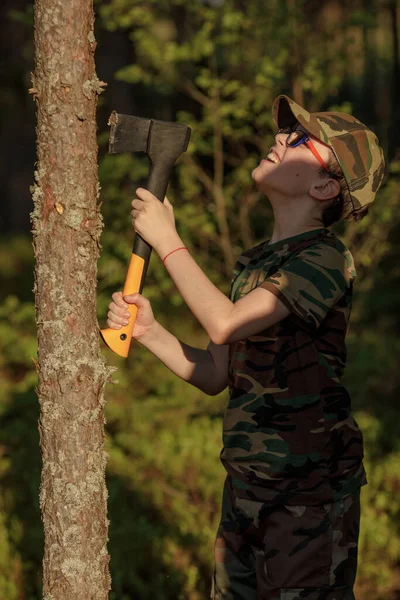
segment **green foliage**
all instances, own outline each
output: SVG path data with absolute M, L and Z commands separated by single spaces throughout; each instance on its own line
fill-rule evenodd
M 342 14 L 308 2 L 269 2 L 247 3 L 245 11 L 238 0 L 226 0 L 220 7 L 197 1 L 148 2 L 115 0 L 99 8 L 105 27 L 126 29 L 132 42 L 135 61 L 119 70 L 116 77 L 136 86 L 138 108 L 146 114 L 148 99 L 157 97 L 163 107 L 158 117 L 183 122 L 192 128 L 191 142 L 176 171 L 168 196 L 174 205 L 178 229 L 204 270 L 219 287 L 227 292 L 232 262 L 242 249 L 266 237 L 272 215 L 253 191 L 250 173 L 272 143 L 273 124 L 269 108 L 275 95 L 286 91 L 315 110 L 323 108 L 359 113 L 366 122 L 374 122 L 375 114 L 362 112 L 361 89 L 365 96 L 365 40 L 359 33 L 375 26 L 356 6 Z M 222 474 L 216 460 L 220 444 L 218 432 L 224 401 L 205 401 L 197 392 L 176 381 L 146 353 L 135 349 L 131 360 L 133 375 L 124 377 L 124 384 L 134 389 L 135 407 L 124 413 L 124 390 L 113 389 L 108 409 L 109 426 L 116 430 L 111 448 L 110 471 L 118 470 L 135 491 L 149 498 L 149 507 L 160 512 L 153 518 L 139 497 L 131 538 L 145 542 L 140 556 L 156 556 L 157 577 L 150 576 L 141 560 L 123 575 L 118 558 L 112 565 L 117 577 L 116 598 L 121 594 L 123 580 L 142 597 L 206 598 L 212 558 L 211 552 L 218 513 L 218 492 Z M 398 502 L 393 498 L 398 485 L 399 429 L 394 411 L 399 380 L 397 371 L 398 341 L 393 333 L 397 323 L 398 276 L 397 235 L 400 224 L 398 162 L 390 163 L 391 176 L 369 216 L 357 226 L 336 228 L 357 257 L 359 279 L 349 338 L 349 364 L 345 378 L 354 399 L 355 415 L 364 431 L 369 484 L 363 491 L 363 520 L 357 597 L 390 598 L 393 590 L 391 579 L 398 563 L 400 542 Z M 159 319 L 186 342 L 199 346 L 198 328 L 181 301 L 157 257 L 153 257 L 145 290 Z M 137 179 L 124 171 L 122 181 L 112 180 L 121 200 Z M 221 197 L 225 210 L 232 256 L 222 251 L 224 221 L 221 211 Z M 118 249 L 108 245 L 104 236 L 105 265 Z M 124 157 L 112 157 L 114 173 L 127 163 Z M 121 233 L 111 224 L 106 201 L 103 207 L 107 229 Z M 143 385 L 142 375 L 152 372 L 152 384 Z M 108 194 L 108 180 L 102 166 L 104 194 Z M 171 525 L 178 524 L 178 531 L 171 536 Z M 133 557 L 136 540 L 127 549 Z M 354 94 L 340 93 L 347 86 Z M 113 395 L 118 394 L 118 410 Z M 119 425 L 113 420 L 118 412 Z M 182 529 L 193 537 L 186 538 Z M 161 548 L 168 548 L 164 557 Z
M 369 483 L 362 491 L 362 517 L 360 537 L 359 580 L 378 590 L 382 598 L 389 597 L 393 586 L 393 575 L 397 570 L 400 559 L 400 499 L 398 495 L 400 484 L 400 445 L 398 439 L 399 429 L 398 424 L 393 428 L 393 419 L 397 419 L 397 415 L 393 409 L 381 420 L 365 412 L 357 414 L 357 418 L 364 435 L 366 451 L 366 465 Z M 387 443 L 395 447 L 387 450 Z M 382 440 L 386 440 L 386 444 L 382 444 Z
M 40 565 L 43 541 L 43 536 L 40 524 L 39 501 L 38 495 L 40 474 L 39 435 L 37 427 L 38 405 L 34 388 L 37 381 L 35 366 L 37 360 L 34 306 L 32 300 L 33 251 L 30 240 L 23 237 L 4 238 L 0 246 L 0 278 L 7 283 L 8 296 L 3 296 L 0 306 L 0 479 L 0 597 L 12 600 L 36 600 L 40 591 Z
M 206 273 L 226 293 L 233 259 L 243 248 L 266 238 L 271 216 L 269 209 L 254 193 L 250 174 L 272 143 L 273 124 L 269 109 L 276 94 L 288 92 L 314 109 L 328 108 L 357 113 L 366 49 L 357 34 L 374 25 L 355 8 L 345 14 L 309 9 L 306 2 L 270 2 L 268 12 L 262 2 L 247 3 L 245 11 L 237 0 L 226 0 L 220 8 L 198 1 L 147 2 L 115 0 L 99 9 L 106 28 L 125 28 L 132 42 L 135 61 L 119 70 L 116 77 L 136 86 L 138 108 L 145 114 L 148 99 L 156 97 L 163 106 L 158 117 L 183 122 L 193 129 L 188 151 L 181 159 L 168 195 L 174 205 L 178 229 Z M 142 597 L 205 599 L 212 561 L 212 546 L 218 514 L 220 484 L 223 475 L 217 463 L 220 421 L 224 399 L 207 401 L 194 390 L 169 377 L 165 369 L 139 348 L 129 360 L 132 376 L 119 369 L 120 385 L 111 391 L 108 409 L 109 428 L 115 432 L 110 441 L 110 472 L 130 484 L 137 508 L 124 508 L 111 528 L 115 598 L 121 597 L 124 584 Z M 348 344 L 349 356 L 346 382 L 352 394 L 356 417 L 364 431 L 369 484 L 363 491 L 363 517 L 357 597 L 391 598 L 393 574 L 399 559 L 400 540 L 398 503 L 394 498 L 398 483 L 399 433 L 394 404 L 399 383 L 396 358 L 399 343 L 392 331 L 397 324 L 398 232 L 400 224 L 398 162 L 390 163 L 391 175 L 368 218 L 356 226 L 336 228 L 356 255 L 359 277 Z M 145 290 L 159 319 L 186 342 L 200 346 L 197 326 L 156 257 L 152 258 Z M 111 217 L 108 201 L 104 205 L 106 229 L 100 273 L 104 307 L 121 270 L 117 265 L 125 239 L 121 217 Z M 109 185 L 123 216 L 126 193 L 132 194 L 138 180 L 126 157 L 106 157 L 100 171 L 106 199 Z M 230 234 L 231 257 L 223 252 L 224 220 L 221 211 L 221 197 Z M 120 553 L 139 556 L 132 570 L 121 568 Z M 133 512 L 130 540 L 127 549 L 121 531 Z M 146 568 L 146 555 L 159 565 L 156 578 Z M 134 407 L 124 409 L 130 388 L 134 390 Z M 123 507 L 130 505 L 120 488 L 119 497 Z M 145 165 L 135 161 L 135 166 L 145 178 Z M 347 85 L 355 91 L 353 95 L 339 93 Z M 120 179 L 106 174 L 109 164 L 114 174 L 120 171 Z M 366 122 L 374 121 L 374 114 L 362 115 Z
M 141 598 L 200 598 L 199 593 L 206 595 L 209 575 L 212 565 L 212 555 L 210 548 L 217 524 L 217 510 L 223 477 L 222 469 L 215 458 L 220 436 L 220 421 L 212 419 L 200 397 L 197 401 L 186 394 L 178 394 L 172 390 L 140 402 L 124 414 L 120 409 L 118 417 L 123 419 L 123 426 L 114 419 L 108 425 L 120 432 L 109 440 L 110 461 L 109 466 L 110 511 L 115 511 L 110 530 L 110 549 L 114 576 L 113 597 L 120 599 L 124 586 L 137 591 Z M 171 400 L 182 397 L 184 401 Z M 126 561 L 132 569 L 125 568 Z

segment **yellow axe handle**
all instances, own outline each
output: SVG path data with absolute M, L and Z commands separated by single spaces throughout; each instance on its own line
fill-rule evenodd
M 137 314 L 137 307 L 131 303 L 128 307 L 130 317 L 128 325 L 118 329 L 107 328 L 100 331 L 102 337 L 106 344 L 118 355 L 126 358 L 128 355 L 134 326 Z M 124 286 L 123 292 L 123 296 L 137 293 L 141 290 L 145 264 L 145 260 L 136 254 L 132 254 Z

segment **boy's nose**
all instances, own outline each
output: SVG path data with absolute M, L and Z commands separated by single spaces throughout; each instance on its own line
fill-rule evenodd
M 288 134 L 281 132 L 277 132 L 275 135 L 275 140 L 279 142 L 281 145 L 285 145 L 285 140 L 287 139 L 288 135 Z

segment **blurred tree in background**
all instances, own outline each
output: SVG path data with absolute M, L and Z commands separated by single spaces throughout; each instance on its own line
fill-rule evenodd
M 269 237 L 272 211 L 251 184 L 251 171 L 271 145 L 274 134 L 270 107 L 276 94 L 287 93 L 311 110 L 333 109 L 351 112 L 377 132 L 388 158 L 388 177 L 367 218 L 360 223 L 334 228 L 355 255 L 358 272 L 355 301 L 348 339 L 348 365 L 345 378 L 352 395 L 355 416 L 364 433 L 369 484 L 364 489 L 357 599 L 395 600 L 400 597 L 400 431 L 397 402 L 400 379 L 398 366 L 400 317 L 397 308 L 400 297 L 400 176 L 398 3 L 387 0 L 317 0 L 110 0 L 97 3 L 97 72 L 110 85 L 98 111 L 102 208 L 105 222 L 99 266 L 99 319 L 103 323 L 112 292 L 122 287 L 133 238 L 129 214 L 136 187 L 146 180 L 148 162 L 129 155 L 107 156 L 107 118 L 112 109 L 141 116 L 180 121 L 194 128 L 189 149 L 181 160 L 167 194 L 175 207 L 178 231 L 212 281 L 227 293 L 232 266 L 242 249 Z M 221 442 L 221 420 L 227 396 L 208 397 L 174 377 L 139 345 L 133 345 L 126 363 L 105 350 L 109 362 L 118 366 L 117 383 L 107 391 L 108 473 L 111 569 L 113 580 L 110 599 L 206 600 L 208 593 L 223 474 L 218 458 Z M 31 288 L 33 261 L 29 233 L 22 230 L 18 236 L 8 233 L 0 244 L 0 270 L 4 282 L 0 294 L 0 355 L 2 378 L 0 393 L 0 598 L 37 600 L 40 596 L 41 527 L 38 508 L 40 460 L 38 453 L 36 378 L 32 359 L 35 355 L 34 309 Z M 207 338 L 185 306 L 157 257 L 153 255 L 144 293 L 151 301 L 157 318 L 185 342 L 205 348 Z M 30 31 L 30 7 L 21 3 L 19 10 L 7 10 L 8 25 L 19 31 Z M 17 91 L 13 78 L 1 82 L 11 105 Z M 18 73 L 30 68 L 29 52 Z

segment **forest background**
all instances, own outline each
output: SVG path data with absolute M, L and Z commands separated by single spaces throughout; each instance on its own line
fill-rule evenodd
M 310 110 L 336 109 L 352 113 L 377 132 L 388 159 L 387 178 L 368 216 L 359 224 L 337 225 L 334 230 L 354 252 L 358 274 L 354 306 L 348 338 L 348 364 L 344 380 L 352 395 L 354 414 L 364 434 L 369 485 L 362 490 L 363 506 L 357 600 L 394 600 L 400 598 L 400 434 L 398 396 L 400 381 L 399 357 L 400 299 L 400 121 L 399 8 L 396 0 L 108 0 L 96 2 L 97 76 L 109 84 L 98 105 L 99 169 L 104 228 L 99 266 L 98 309 L 100 323 L 104 325 L 111 294 L 122 286 L 133 240 L 129 211 L 135 188 L 144 183 L 148 167 L 146 158 L 107 155 L 110 111 L 181 122 L 193 127 L 191 143 L 175 171 L 168 195 L 175 208 L 178 231 L 209 278 L 227 294 L 233 264 L 243 249 L 268 238 L 271 228 L 271 209 L 253 187 L 250 172 L 271 146 L 273 129 L 270 107 L 276 94 L 287 93 Z M 177 379 L 140 346 L 133 344 L 127 362 L 104 350 L 110 363 L 118 366 L 118 384 L 107 386 L 107 435 L 111 570 L 113 585 L 109 600 L 206 600 L 208 594 L 224 472 L 220 464 L 221 423 L 227 396 L 208 397 Z M 33 254 L 29 219 L 35 157 L 35 109 L 28 92 L 33 64 L 33 5 L 25 0 L 5 0 L 0 7 L 0 174 L 2 189 L 0 220 L 0 599 L 37 600 L 41 597 L 41 566 L 43 540 L 38 498 L 41 465 L 37 423 L 39 408 L 36 392 L 36 338 L 33 293 Z M 183 341 L 204 348 L 208 339 L 186 308 L 157 256 L 152 257 L 144 294 L 151 300 L 156 317 Z

